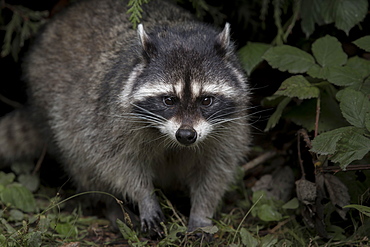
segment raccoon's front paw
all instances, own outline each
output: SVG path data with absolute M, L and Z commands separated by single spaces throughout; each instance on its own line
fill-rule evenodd
M 151 236 L 157 235 L 161 237 L 162 237 L 164 233 L 162 227 L 160 223 L 165 221 L 165 218 L 155 195 L 153 194 L 152 194 L 142 199 L 139 203 L 139 207 L 141 224 L 141 228 L 142 232 L 147 233 Z
M 147 233 L 151 236 L 158 235 L 156 236 L 163 237 L 164 232 L 162 227 L 160 223 L 165 221 L 165 218 L 160 208 L 159 210 L 142 212 L 140 216 L 141 220 L 141 231 L 145 233 Z
M 194 237 L 203 239 L 207 242 L 212 242 L 213 240 L 213 235 L 202 230 L 200 230 L 200 228 L 205 227 L 212 226 L 212 225 L 211 221 L 207 219 L 203 219 L 200 217 L 198 218 L 190 217 L 188 227 L 188 233 L 190 233 L 190 236 L 194 236 Z

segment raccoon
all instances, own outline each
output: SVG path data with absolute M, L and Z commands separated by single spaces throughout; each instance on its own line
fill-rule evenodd
M 142 22 L 135 31 L 128 20 L 127 2 L 120 0 L 83 0 L 76 3 L 49 22 L 41 32 L 24 62 L 24 77 L 28 85 L 28 104 L 24 109 L 11 113 L 3 118 L 0 123 L 1 136 L 0 157 L 10 160 L 16 156 L 31 157 L 39 155 L 45 145 L 51 154 L 55 155 L 80 190 L 107 191 L 138 205 L 142 232 L 161 231 L 160 222 L 166 220 L 154 192 L 156 188 L 185 189 L 189 193 L 191 205 L 187 231 L 193 231 L 199 227 L 210 226 L 217 206 L 233 177 L 238 165 L 247 156 L 251 139 L 248 120 L 249 87 L 230 40 L 230 27 L 227 23 L 222 31 L 197 21 L 186 11 L 165 1 L 153 0 L 143 6 Z M 117 219 L 115 214 L 107 217 L 113 220 Z M 18 133 L 9 135 L 9 131 Z

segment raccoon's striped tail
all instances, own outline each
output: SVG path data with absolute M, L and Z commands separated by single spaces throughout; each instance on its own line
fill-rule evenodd
M 29 114 L 26 109 L 22 108 L 14 111 L 0 118 L 0 160 L 6 163 L 18 160 L 27 160 L 34 159 L 40 156 L 45 146 L 45 142 L 43 138 L 31 120 Z

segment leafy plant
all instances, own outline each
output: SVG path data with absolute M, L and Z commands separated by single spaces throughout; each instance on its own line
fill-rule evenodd
M 302 126 L 310 131 L 314 129 L 317 133 L 328 130 L 332 130 L 318 136 L 313 140 L 311 151 L 326 156 L 334 162 L 338 162 L 343 170 L 353 161 L 362 159 L 370 150 L 370 130 L 369 126 L 370 118 L 370 103 L 369 98 L 370 92 L 368 88 L 370 84 L 370 62 L 360 57 L 353 57 L 348 59 L 337 39 L 328 35 L 315 41 L 312 45 L 312 55 L 297 48 L 285 45 L 270 48 L 263 56 L 272 67 L 298 75 L 294 75 L 283 81 L 276 93 L 266 101 L 278 100 L 277 110 L 269 119 L 266 130 L 273 128 L 277 124 L 285 109 L 285 117 Z M 289 103 L 294 100 L 298 103 L 288 108 Z M 307 115 L 302 116 L 297 112 L 303 112 Z M 342 114 L 338 114 L 339 110 Z
M 2 47 L 1 56 L 4 57 L 11 54 L 14 60 L 18 61 L 18 55 L 26 40 L 35 35 L 40 26 L 45 23 L 45 18 L 49 15 L 48 11 L 35 11 L 30 9 L 23 6 L 10 5 L 2 1 L 1 4 L 1 9 L 0 16 L 2 16 L 2 11 L 9 10 L 13 13 L 11 19 L 5 26 L 6 34 L 5 32 L 4 42 Z
M 140 22 L 141 17 L 142 19 L 142 14 L 143 10 L 141 6 L 145 3 L 147 3 L 150 1 L 148 0 L 130 0 L 128 4 L 129 9 L 128 9 L 127 13 L 130 14 L 129 21 L 133 24 L 133 28 L 136 29 L 137 26 Z

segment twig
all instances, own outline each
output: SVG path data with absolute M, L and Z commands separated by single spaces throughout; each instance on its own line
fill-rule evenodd
M 278 230 L 284 225 L 296 217 L 293 215 L 291 216 L 287 219 L 283 221 L 279 222 L 278 223 L 275 227 L 268 231 L 271 234 L 275 233 Z
M 311 141 L 306 130 L 304 129 L 299 129 L 297 133 L 302 136 L 308 148 L 311 149 L 312 147 Z
M 245 172 L 246 172 L 251 169 L 255 167 L 269 159 L 273 157 L 277 154 L 277 151 L 270 151 L 261 155 L 250 161 L 244 165 L 242 167 L 244 171 Z
M 300 142 L 301 136 L 299 135 L 300 131 L 298 131 L 297 141 L 297 145 L 298 159 L 300 165 L 301 171 L 302 176 L 301 179 L 305 179 L 305 174 L 306 176 L 303 164 L 303 161 L 301 157 Z
M 14 108 L 19 108 L 23 107 L 23 105 L 15 101 L 11 100 L 4 96 L 0 94 L 0 101 L 4 102 L 4 103 L 9 105 L 13 107 Z
M 41 166 L 42 163 L 46 154 L 47 149 L 47 145 L 45 144 L 41 154 L 34 169 L 32 174 L 34 175 L 40 170 Z
M 370 164 L 366 164 L 362 165 L 351 165 L 347 166 L 345 170 L 338 166 L 329 166 L 316 168 L 320 171 L 325 173 L 326 172 L 331 172 L 336 173 L 342 171 L 346 171 L 363 170 L 369 170 L 370 168 Z
M 317 99 L 316 114 L 315 125 L 315 129 L 314 136 L 315 138 L 318 134 L 319 122 L 320 112 L 321 108 L 320 107 L 321 102 L 320 95 Z

